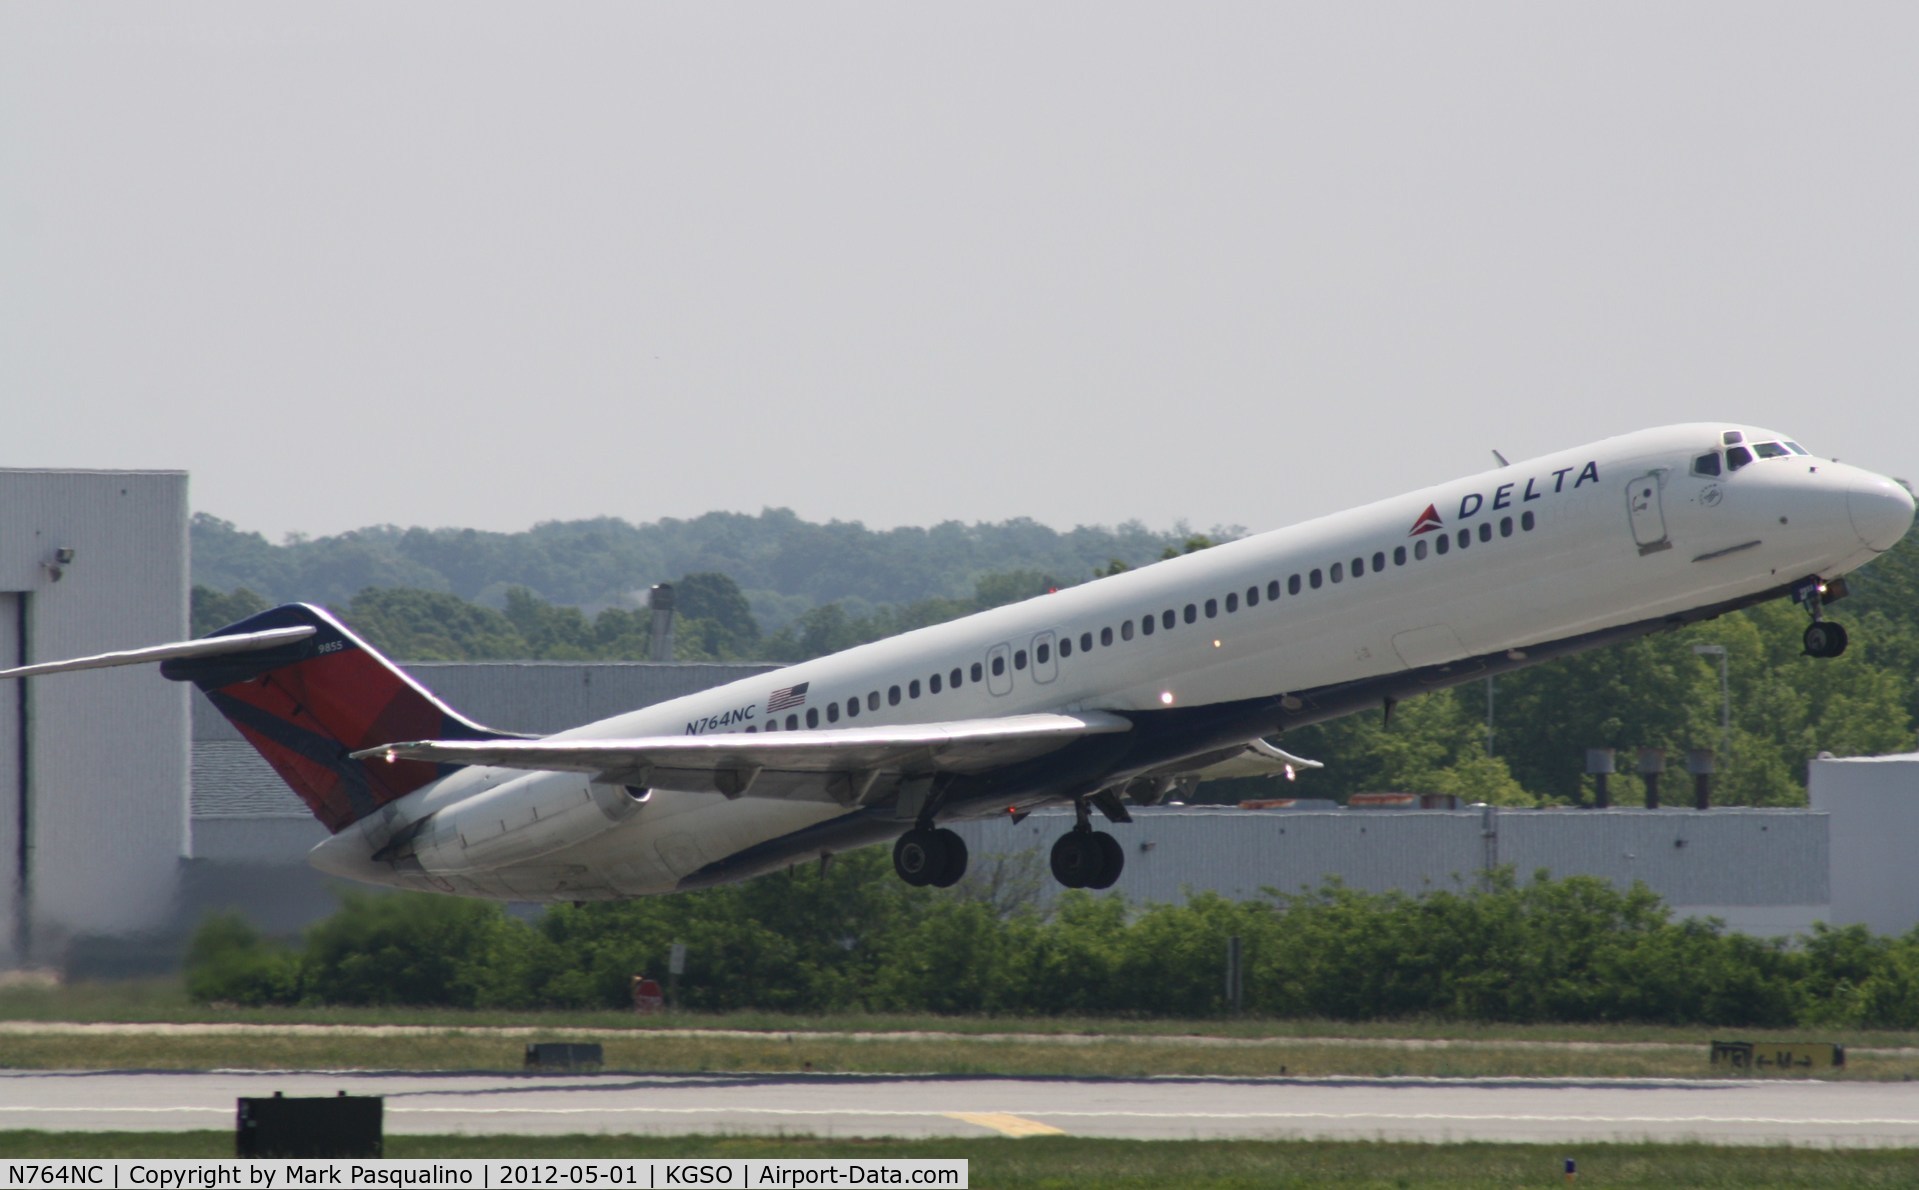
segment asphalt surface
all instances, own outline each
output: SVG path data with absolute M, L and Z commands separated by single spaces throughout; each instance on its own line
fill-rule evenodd
M 580 1133 L 785 1133 L 834 1137 L 1035 1135 L 1057 1133 L 1115 1138 L 1303 1138 L 1518 1141 L 1699 1140 L 1716 1143 L 1919 1147 L 1919 1083 L 1635 1080 L 1257 1079 L 1194 1078 L 1108 1079 L 826 1075 L 460 1074 L 217 1071 L 213 1072 L 0 1072 L 0 1129 L 169 1131 L 232 1128 L 238 1097 L 382 1095 L 388 1133 L 551 1134 Z

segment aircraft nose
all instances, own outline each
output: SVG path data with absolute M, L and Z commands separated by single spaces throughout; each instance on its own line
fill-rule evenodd
M 1856 533 L 1873 550 L 1883 552 L 1892 548 L 1905 534 L 1914 522 L 1915 498 L 1903 485 L 1889 478 L 1863 472 L 1853 482 L 1848 491 L 1847 501 L 1850 518 Z

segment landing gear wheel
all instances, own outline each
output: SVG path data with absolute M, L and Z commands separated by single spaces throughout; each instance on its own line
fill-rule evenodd
M 901 836 L 894 847 L 894 862 L 897 874 L 909 885 L 918 886 L 951 887 L 963 876 L 968 865 L 968 851 L 962 838 L 950 829 L 915 828 Z
M 1093 841 L 1093 833 L 1089 831 L 1073 831 L 1061 836 L 1051 850 L 1051 869 L 1055 879 L 1066 888 L 1085 888 L 1090 878 L 1097 874 L 1101 858 L 1098 844 Z
M 1106 889 L 1114 884 L 1123 870 L 1125 860 L 1124 849 L 1114 836 L 1105 832 L 1094 832 L 1091 837 L 1097 842 L 1100 853 L 1101 863 L 1098 877 L 1088 882 L 1086 887 L 1094 889 Z
M 1820 620 L 1813 623 L 1808 627 L 1803 638 L 1805 655 L 1817 658 L 1836 658 L 1844 652 L 1848 644 L 1848 635 L 1843 626 L 1835 622 Z
M 1106 833 L 1087 830 L 1076 830 L 1062 835 L 1051 851 L 1051 867 L 1055 879 L 1066 888 L 1108 889 L 1117 879 L 1124 864 L 1123 849 L 1116 839 Z
M 946 827 L 930 832 L 942 857 L 941 870 L 929 881 L 934 887 L 947 888 L 957 883 L 965 874 L 968 864 L 968 850 L 961 836 Z
M 912 886 L 924 886 L 932 883 L 943 871 L 943 849 L 933 830 L 915 829 L 904 833 L 896 843 L 893 856 L 896 872 L 903 881 Z

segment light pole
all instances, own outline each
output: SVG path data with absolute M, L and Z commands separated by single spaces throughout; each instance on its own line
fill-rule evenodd
M 1692 651 L 1698 656 L 1717 656 L 1722 690 L 1722 738 L 1720 752 L 1722 756 L 1729 755 L 1730 731 L 1730 707 L 1728 661 L 1728 654 L 1725 646 L 1716 644 L 1692 645 Z

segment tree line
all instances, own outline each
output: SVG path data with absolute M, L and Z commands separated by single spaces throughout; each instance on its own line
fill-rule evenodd
M 1241 939 L 1245 1011 L 1261 1017 L 1348 1020 L 1417 1017 L 1478 1022 L 1919 1028 L 1919 932 L 1887 939 L 1860 927 L 1825 928 L 1789 943 L 1729 933 L 1713 921 L 1676 920 L 1643 884 L 1624 892 L 1594 877 L 1518 879 L 1507 869 L 1484 883 L 1416 895 L 1362 892 L 1338 885 L 1238 902 L 1203 893 L 1180 905 L 1130 907 L 1119 898 L 1067 892 L 1044 914 L 1004 869 L 976 872 L 950 894 L 892 880 L 881 848 L 841 856 L 823 873 L 809 866 L 722 889 L 551 909 L 529 924 L 493 904 L 442 897 L 355 893 L 295 945 L 266 940 L 237 914 L 211 918 L 193 938 L 186 968 L 189 994 L 206 1004 L 431 1005 L 467 1008 L 624 1008 L 633 975 L 663 976 L 672 944 L 688 948 L 680 1005 L 692 1011 L 889 1012 L 1202 1018 L 1226 1013 L 1223 973 L 1229 938 Z

